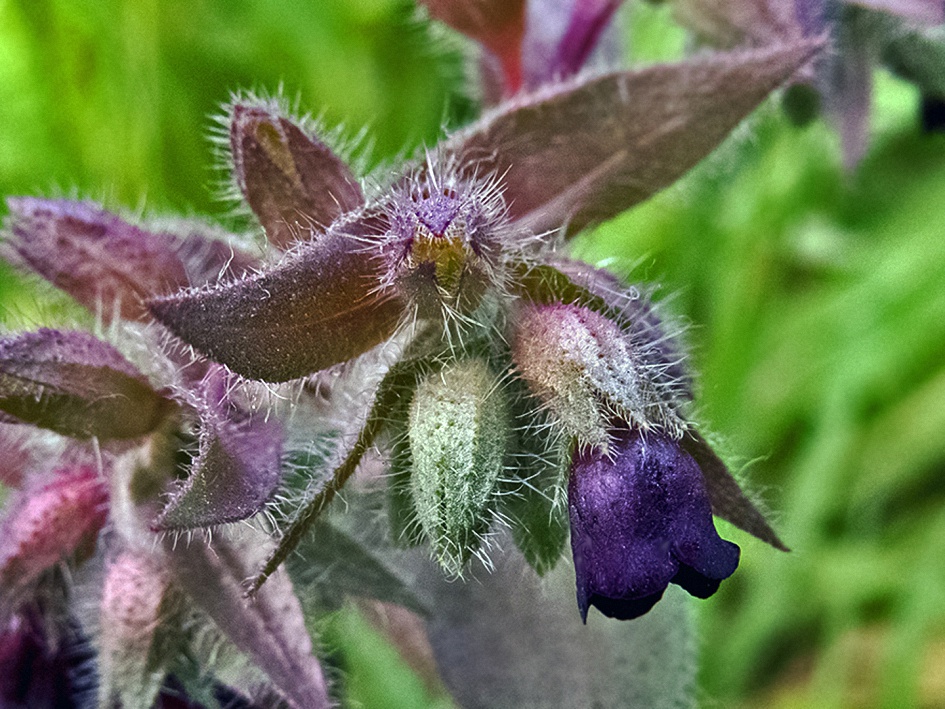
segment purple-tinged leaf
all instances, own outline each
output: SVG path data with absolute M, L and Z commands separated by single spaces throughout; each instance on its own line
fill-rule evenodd
M 99 675 L 99 706 L 150 707 L 159 693 L 174 652 L 179 650 L 170 640 L 178 626 L 170 612 L 176 596 L 171 587 L 170 576 L 158 557 L 139 550 L 122 552 L 108 564 L 101 599 L 101 633 L 98 659 Z
M 525 29 L 525 0 L 419 0 L 429 9 L 430 15 L 480 43 L 497 58 L 502 68 L 505 95 L 512 95 L 521 88 L 523 79 L 522 58 L 522 42 Z
M 563 84 L 510 103 L 449 140 L 446 146 L 471 173 L 501 175 L 511 218 L 539 232 L 565 226 L 569 234 L 620 213 L 675 181 L 714 149 L 770 92 L 785 83 L 824 47 L 821 40 L 804 40 L 758 50 L 711 55 L 672 65 L 662 65 Z
M 745 495 L 736 479 L 732 476 L 727 467 L 701 435 L 693 431 L 688 431 L 681 442 L 683 447 L 699 465 L 703 474 L 713 514 L 717 515 L 759 539 L 782 551 L 789 551 L 754 503 Z
M 286 249 L 301 238 L 307 238 L 310 230 L 325 231 L 340 215 L 363 206 L 364 197 L 356 179 L 347 165 L 324 144 L 281 115 L 275 106 L 251 105 L 236 102 L 231 111 L 230 138 L 236 183 L 262 225 L 270 242 L 279 248 Z
M 181 229 L 180 240 L 177 252 L 185 268 L 191 286 L 200 286 L 215 283 L 219 281 L 228 281 L 249 276 L 262 265 L 261 259 L 199 228 Z
M 941 0 L 846 0 L 850 4 L 899 16 L 905 19 L 929 25 L 937 25 L 945 22 L 945 2 Z
M 156 319 L 193 348 L 248 378 L 276 382 L 302 377 L 355 357 L 391 337 L 401 318 L 404 306 L 389 292 L 378 292 L 378 265 L 366 254 L 355 236 L 335 231 L 304 247 L 270 272 L 214 288 L 186 292 L 152 301 L 149 306 Z
M 21 197 L 6 200 L 11 213 L 7 221 L 8 248 L 12 249 L 14 258 L 69 294 L 84 306 L 108 319 L 115 313 L 127 319 L 147 319 L 148 314 L 143 302 L 147 298 L 172 292 L 188 285 L 187 273 L 176 251 L 176 241 L 171 235 L 143 230 L 104 210 L 94 203 Z
M 617 9 L 621 6 L 624 0 L 576 0 L 573 5 L 571 16 L 567 27 L 558 47 L 556 55 L 549 68 L 548 76 L 565 78 L 577 73 L 584 67 Z
M 251 414 L 242 410 L 228 400 L 226 393 L 209 392 L 200 408 L 199 449 L 188 477 L 175 493 L 153 526 L 159 530 L 179 530 L 213 526 L 245 519 L 259 511 L 272 495 L 281 479 L 283 430 L 279 422 L 273 418 L 268 420 L 262 413 Z M 214 366 L 208 374 L 208 378 L 224 377 L 221 367 Z M 206 388 L 213 389 L 212 381 Z
M 192 599 L 217 625 L 224 634 L 263 671 L 294 709 L 328 709 L 330 704 L 325 680 L 320 664 L 312 653 L 312 646 L 300 605 L 284 570 L 274 573 L 264 588 L 260 588 L 252 601 L 245 599 L 242 583 L 254 570 L 260 556 L 268 551 L 268 539 L 261 531 L 244 529 L 246 536 L 238 540 L 214 539 L 212 550 L 204 539 L 197 539 L 188 544 L 179 543 L 167 551 L 175 580 Z M 174 545 L 168 540 L 168 548 Z
M 85 332 L 42 329 L 38 331 L 0 339 L 0 410 L 32 424 L 75 438 L 97 437 L 103 440 L 136 438 L 153 432 L 170 412 L 173 404 L 154 390 L 143 375 L 112 346 Z
M 6 515 L 0 527 L 0 587 L 5 593 L 28 586 L 45 571 L 59 562 L 94 549 L 95 541 L 106 520 L 108 508 L 108 492 L 105 482 L 92 466 L 77 466 L 72 468 L 55 471 L 51 477 L 28 487 L 9 499 L 6 508 Z
M 796 9 L 794 0 L 675 0 L 673 6 L 676 17 L 681 24 L 691 29 L 699 38 L 712 46 L 729 49 L 744 45 L 761 47 L 798 39 L 804 32 L 799 16 L 803 8 Z

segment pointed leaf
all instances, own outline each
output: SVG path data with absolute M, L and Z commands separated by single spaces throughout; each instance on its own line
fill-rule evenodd
M 141 320 L 149 317 L 143 302 L 147 298 L 172 292 L 188 285 L 187 273 L 175 250 L 176 242 L 170 235 L 141 229 L 102 209 L 94 203 L 21 197 L 7 199 L 11 214 L 7 221 L 8 243 L 18 260 L 55 285 L 68 293 L 84 306 L 108 319 L 117 303 L 120 317 Z
M 683 448 L 695 459 L 703 473 L 713 513 L 776 548 L 783 551 L 789 551 L 788 547 L 783 543 L 754 503 L 745 495 L 736 479 L 732 476 L 724 462 L 720 459 L 701 435 L 693 431 L 688 431 L 682 440 Z
M 361 207 L 364 201 L 362 191 L 349 167 L 324 144 L 284 117 L 275 105 L 252 105 L 238 102 L 232 108 L 230 138 L 236 182 L 250 206 L 259 219 L 270 242 L 281 249 L 286 249 L 296 241 L 307 236 L 311 229 L 324 232 L 340 215 Z
M 620 213 L 675 181 L 714 149 L 771 91 L 777 88 L 814 57 L 824 44 L 818 40 L 804 40 L 754 51 L 713 55 L 673 65 L 663 65 L 562 84 L 512 102 L 448 141 L 446 146 L 470 171 L 481 175 L 493 173 L 501 176 L 511 216 L 539 233 L 566 225 L 569 234 Z
M 27 586 L 49 568 L 90 546 L 94 548 L 95 541 L 106 520 L 108 509 L 108 492 L 105 483 L 93 466 L 77 466 L 72 468 L 55 471 L 51 479 L 41 481 L 20 492 L 8 501 L 6 516 L 0 528 L 0 584 L 5 591 Z
M 154 391 L 144 376 L 113 347 L 84 332 L 42 329 L 0 340 L 0 409 L 24 421 L 76 438 L 125 439 L 139 437 L 154 431 L 173 407 L 172 403 Z
M 245 519 L 258 512 L 274 493 L 281 478 L 283 430 L 276 418 L 268 419 L 263 415 L 244 412 L 228 401 L 225 393 L 218 397 L 208 397 L 201 414 L 198 454 L 193 463 L 189 476 L 174 495 L 154 525 L 155 530 L 179 530 L 213 526 Z
M 354 236 L 335 231 L 308 245 L 268 273 L 210 289 L 190 291 L 150 302 L 152 314 L 183 340 L 212 359 L 249 378 L 278 382 L 305 376 L 357 356 L 390 337 L 402 316 L 402 305 L 389 291 L 378 292 L 378 273 L 375 265 Z M 359 225 L 348 225 L 347 230 L 357 229 Z
M 187 544 L 167 542 L 168 557 L 177 583 L 239 649 L 250 657 L 265 673 L 294 709 L 326 709 L 330 706 L 325 679 L 319 662 L 312 653 L 312 645 L 299 602 L 284 571 L 276 572 L 265 587 L 260 589 L 252 601 L 245 599 L 242 584 L 268 549 L 270 540 L 256 529 L 241 529 L 245 536 L 233 540 L 214 538 L 212 550 L 204 537 Z

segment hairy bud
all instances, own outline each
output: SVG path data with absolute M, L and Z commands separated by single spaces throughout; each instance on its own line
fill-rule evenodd
M 416 511 L 423 530 L 432 543 L 437 559 L 448 573 L 459 576 L 464 564 L 481 543 L 482 534 L 488 526 L 487 507 L 492 499 L 496 483 L 503 469 L 509 435 L 509 419 L 506 402 L 487 363 L 480 359 L 469 359 L 455 364 L 423 380 L 417 388 L 409 411 L 409 444 L 413 463 L 412 482 Z

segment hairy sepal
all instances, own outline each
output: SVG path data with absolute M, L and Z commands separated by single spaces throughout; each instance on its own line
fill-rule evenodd
M 0 410 L 22 420 L 74 438 L 96 437 L 102 440 L 138 438 L 154 431 L 175 407 L 171 402 L 153 389 L 145 377 L 112 346 L 85 332 L 42 329 L 0 340 Z
M 181 530 L 213 526 L 245 519 L 258 512 L 274 493 L 281 479 L 283 432 L 281 423 L 262 412 L 248 412 L 231 399 L 227 385 L 227 376 L 222 367 L 214 365 L 210 369 L 203 383 L 202 399 L 199 403 L 199 448 L 188 478 L 174 494 L 153 526 L 159 530 Z
M 404 306 L 391 292 L 378 290 L 378 265 L 356 237 L 365 224 L 355 223 L 339 227 L 314 243 L 305 245 L 272 271 L 215 288 L 190 291 L 149 302 L 152 314 L 178 337 L 208 357 L 249 378 L 279 383 L 304 376 L 358 356 L 392 336 L 401 318 Z
M 479 547 L 490 520 L 488 509 L 492 502 L 497 480 L 503 471 L 510 431 L 508 406 L 487 363 L 481 359 L 467 359 L 449 366 L 423 380 L 416 389 L 409 413 L 409 439 L 413 467 L 411 479 L 417 516 L 439 562 L 447 573 L 459 576 L 467 560 Z
M 296 241 L 326 230 L 339 216 L 362 207 L 364 199 L 360 186 L 350 169 L 328 146 L 284 116 L 274 101 L 261 104 L 238 101 L 230 108 L 230 142 L 235 182 L 262 225 L 269 241 L 280 249 L 286 250 Z

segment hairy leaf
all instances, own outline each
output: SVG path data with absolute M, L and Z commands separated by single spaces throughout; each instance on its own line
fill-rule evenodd
M 402 315 L 402 305 L 391 293 L 377 291 L 377 267 L 350 231 L 357 231 L 357 225 L 349 225 L 307 245 L 270 272 L 210 289 L 190 291 L 151 301 L 150 308 L 155 317 L 189 345 L 240 374 L 253 379 L 279 382 L 301 377 L 355 357 L 383 341 L 393 333 Z
M 0 340 L 0 409 L 24 421 L 76 438 L 98 437 L 103 440 L 136 438 L 154 431 L 174 405 L 155 391 L 141 373 L 112 346 L 84 332 L 41 329 Z
M 824 44 L 818 40 L 804 40 L 753 51 L 711 55 L 676 64 L 658 66 L 564 83 L 507 104 L 447 142 L 447 148 L 471 173 L 501 175 L 511 217 L 540 232 L 565 226 L 570 235 L 590 224 L 611 218 L 675 181 L 708 154 L 764 99 L 815 56 Z
M 350 168 L 323 143 L 283 116 L 275 105 L 255 105 L 238 102 L 231 109 L 230 140 L 236 182 L 253 211 L 259 219 L 270 242 L 284 250 L 300 239 L 308 238 L 311 230 L 324 231 L 341 215 L 362 206 L 364 198 L 359 185 Z
M 189 284 L 186 271 L 176 251 L 176 240 L 168 234 L 152 232 L 136 227 L 93 203 L 21 197 L 6 200 L 11 212 L 6 224 L 9 245 L 15 258 L 70 295 L 84 306 L 108 319 L 116 312 L 125 318 L 141 320 L 149 317 L 143 301 L 149 297 L 170 293 Z

